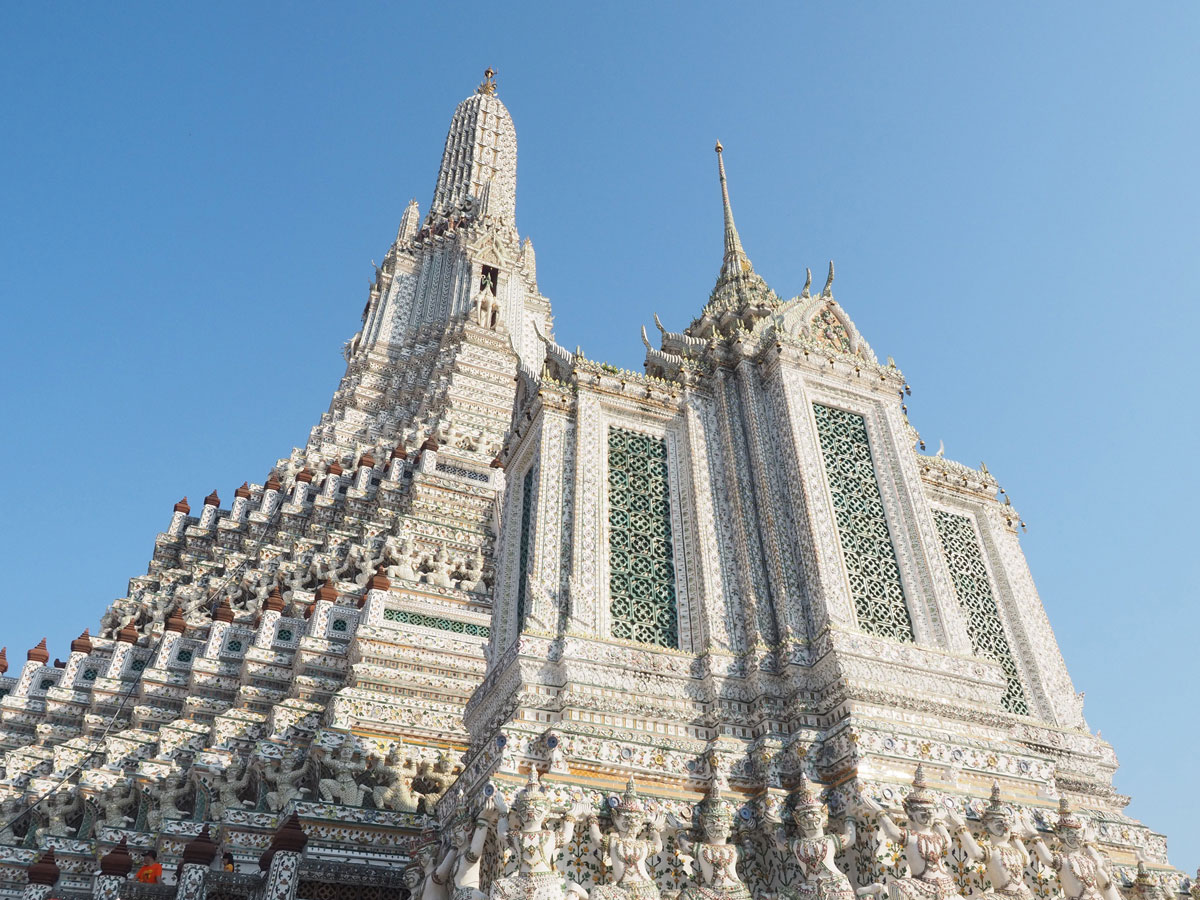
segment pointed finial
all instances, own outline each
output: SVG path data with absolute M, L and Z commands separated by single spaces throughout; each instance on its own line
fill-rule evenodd
M 271 591 L 263 606 L 264 611 L 283 612 L 285 605 L 280 588 L 277 584 Z
M 197 835 L 185 844 L 182 851 L 182 861 L 186 864 L 195 864 L 207 867 L 213 862 L 218 851 L 218 845 L 212 840 L 209 825 L 205 824 Z
M 661 334 L 665 336 L 667 332 L 656 312 L 654 314 L 654 318 L 655 324 Z
M 35 862 L 28 867 L 28 880 L 30 884 L 52 887 L 57 884 L 60 874 L 60 869 L 56 862 L 54 848 L 51 847 Z
M 214 610 L 212 617 L 214 622 L 219 622 L 232 623 L 234 620 L 234 615 L 227 596 L 222 598 Z
M 38 662 L 45 666 L 49 661 L 49 656 L 46 639 L 44 636 L 38 644 L 27 652 L 27 660 Z
M 723 147 L 719 141 L 714 145 L 718 158 L 718 167 L 722 196 L 724 223 L 724 251 L 721 268 L 705 309 L 705 315 L 719 317 L 723 312 L 744 310 L 748 308 L 767 309 L 778 306 L 780 301 L 762 278 L 755 272 L 750 260 L 745 252 L 733 218 L 723 157 Z
M 715 145 L 715 150 L 718 156 L 719 177 L 722 193 L 724 220 L 724 256 L 721 277 L 735 276 L 753 271 L 753 267 L 742 246 L 732 214 L 723 159 L 723 146 L 718 139 Z
M 983 820 L 999 820 L 1011 825 L 1014 817 L 1013 810 L 1002 802 L 1000 782 L 994 779 L 992 786 L 988 804 L 983 813 Z
M 822 291 L 821 296 L 824 297 L 832 297 L 832 287 L 835 275 L 833 261 L 831 260 L 829 264 L 828 276 L 825 286 Z
M 905 798 L 903 802 L 906 808 L 917 805 L 929 805 L 935 803 L 935 796 L 929 789 L 923 765 L 919 763 L 916 769 L 912 783 L 913 790 Z
M 814 784 L 802 770 L 798 786 L 793 796 L 793 814 L 798 822 L 807 812 L 820 812 L 823 807 L 819 791 L 814 789 Z
M 812 280 L 812 275 L 811 268 L 806 268 L 806 280 L 802 291 L 799 297 L 807 299 L 811 296 L 810 291 Z
M 99 862 L 101 875 L 116 876 L 124 878 L 128 875 L 132 868 L 132 859 L 128 851 L 127 837 L 123 834 L 120 842 L 114 846 L 110 852 L 101 857 Z
M 641 327 L 641 333 L 642 341 L 645 347 L 648 351 L 653 349 L 648 337 L 645 326 L 643 324 Z
M 490 66 L 485 71 L 484 76 L 484 80 L 477 88 L 476 93 L 488 96 L 494 95 L 496 90 L 496 85 L 494 80 L 495 72 Z
M 618 796 L 610 797 L 609 804 L 613 810 L 628 814 L 637 814 L 644 813 L 647 808 L 643 800 L 639 795 L 636 788 L 634 777 L 630 774 L 624 794 Z
M 1068 800 L 1065 796 L 1061 796 L 1059 800 L 1059 813 L 1056 825 L 1056 830 L 1078 830 L 1082 828 L 1082 821 L 1074 813 L 1071 808 Z

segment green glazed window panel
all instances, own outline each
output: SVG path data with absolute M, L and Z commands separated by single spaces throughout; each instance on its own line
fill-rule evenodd
M 997 605 L 974 527 L 968 517 L 935 509 L 934 517 L 958 600 L 965 614 L 968 632 L 975 654 L 1000 663 L 1007 678 L 1007 688 L 1003 698 L 1004 709 L 1017 714 L 1028 715 L 1029 711 L 1019 673 L 1000 619 Z
M 531 467 L 524 476 L 522 491 L 522 512 L 521 519 L 518 591 L 516 608 L 518 631 L 523 630 L 526 610 L 529 571 L 531 563 L 530 557 L 532 546 L 532 507 L 534 476 L 534 469 Z
M 448 619 L 443 617 L 431 616 L 398 609 L 384 609 L 384 620 L 437 629 L 484 638 L 488 638 L 490 634 L 490 627 L 479 624 Z
M 665 440 L 610 426 L 608 439 L 609 487 L 610 603 L 611 633 L 612 637 L 672 648 L 678 648 L 678 623 L 669 502 L 669 488 Z
M 814 403 L 814 414 L 851 591 L 860 628 L 871 635 L 912 642 L 914 637 L 895 554 L 874 469 L 865 420 L 861 415 Z

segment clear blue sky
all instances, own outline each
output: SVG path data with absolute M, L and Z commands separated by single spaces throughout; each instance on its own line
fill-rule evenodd
M 450 114 L 491 64 L 519 132 L 518 226 L 533 239 L 559 342 L 631 369 L 643 359 L 638 329 L 656 310 L 670 327 L 682 327 L 704 303 L 721 261 L 721 218 L 712 142 L 724 141 L 734 208 L 748 254 L 779 295 L 798 294 L 808 265 L 821 282 L 828 259 L 837 260 L 836 295 L 881 356 L 893 355 L 914 386 L 909 413 L 927 441 L 970 465 L 985 459 L 1030 525 L 1023 544 L 1090 721 L 1121 754 L 1116 786 L 1136 797 L 1129 811 L 1170 836 L 1172 862 L 1193 870 L 1200 861 L 1200 828 L 1191 811 L 1200 794 L 1197 629 L 1196 416 L 1193 355 L 1198 305 L 1200 4 L 1035 3 L 592 5 L 432 4 L 0 4 L 0 165 L 4 174 L 0 247 L 6 476 L 0 489 L 0 565 L 6 573 L 0 639 L 16 662 L 45 634 L 54 657 L 143 569 L 175 501 L 261 479 L 320 416 L 342 371 L 339 346 L 357 330 L 372 258 L 381 259 L 410 196 L 427 208 Z

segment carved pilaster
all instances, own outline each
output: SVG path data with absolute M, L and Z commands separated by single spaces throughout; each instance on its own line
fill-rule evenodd
M 294 900 L 299 882 L 299 868 L 308 839 L 301 826 L 298 816 L 294 812 L 276 831 L 267 850 L 260 859 L 260 866 L 267 874 L 262 900 Z
M 191 863 L 186 863 L 182 865 L 178 881 L 176 900 L 204 900 L 206 893 L 206 880 L 205 876 L 210 866 Z
M 28 883 L 22 893 L 22 900 L 47 900 L 59 879 L 60 871 L 55 859 L 55 850 L 51 847 L 36 861 L 29 866 L 28 873 Z

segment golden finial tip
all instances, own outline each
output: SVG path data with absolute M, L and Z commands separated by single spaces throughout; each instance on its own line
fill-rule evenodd
M 477 93 L 488 95 L 495 94 L 496 86 L 494 81 L 495 71 L 490 65 L 485 71 L 484 76 L 484 81 L 477 87 Z
M 721 143 L 718 138 L 715 145 L 715 152 L 722 153 L 723 149 L 723 145 Z

